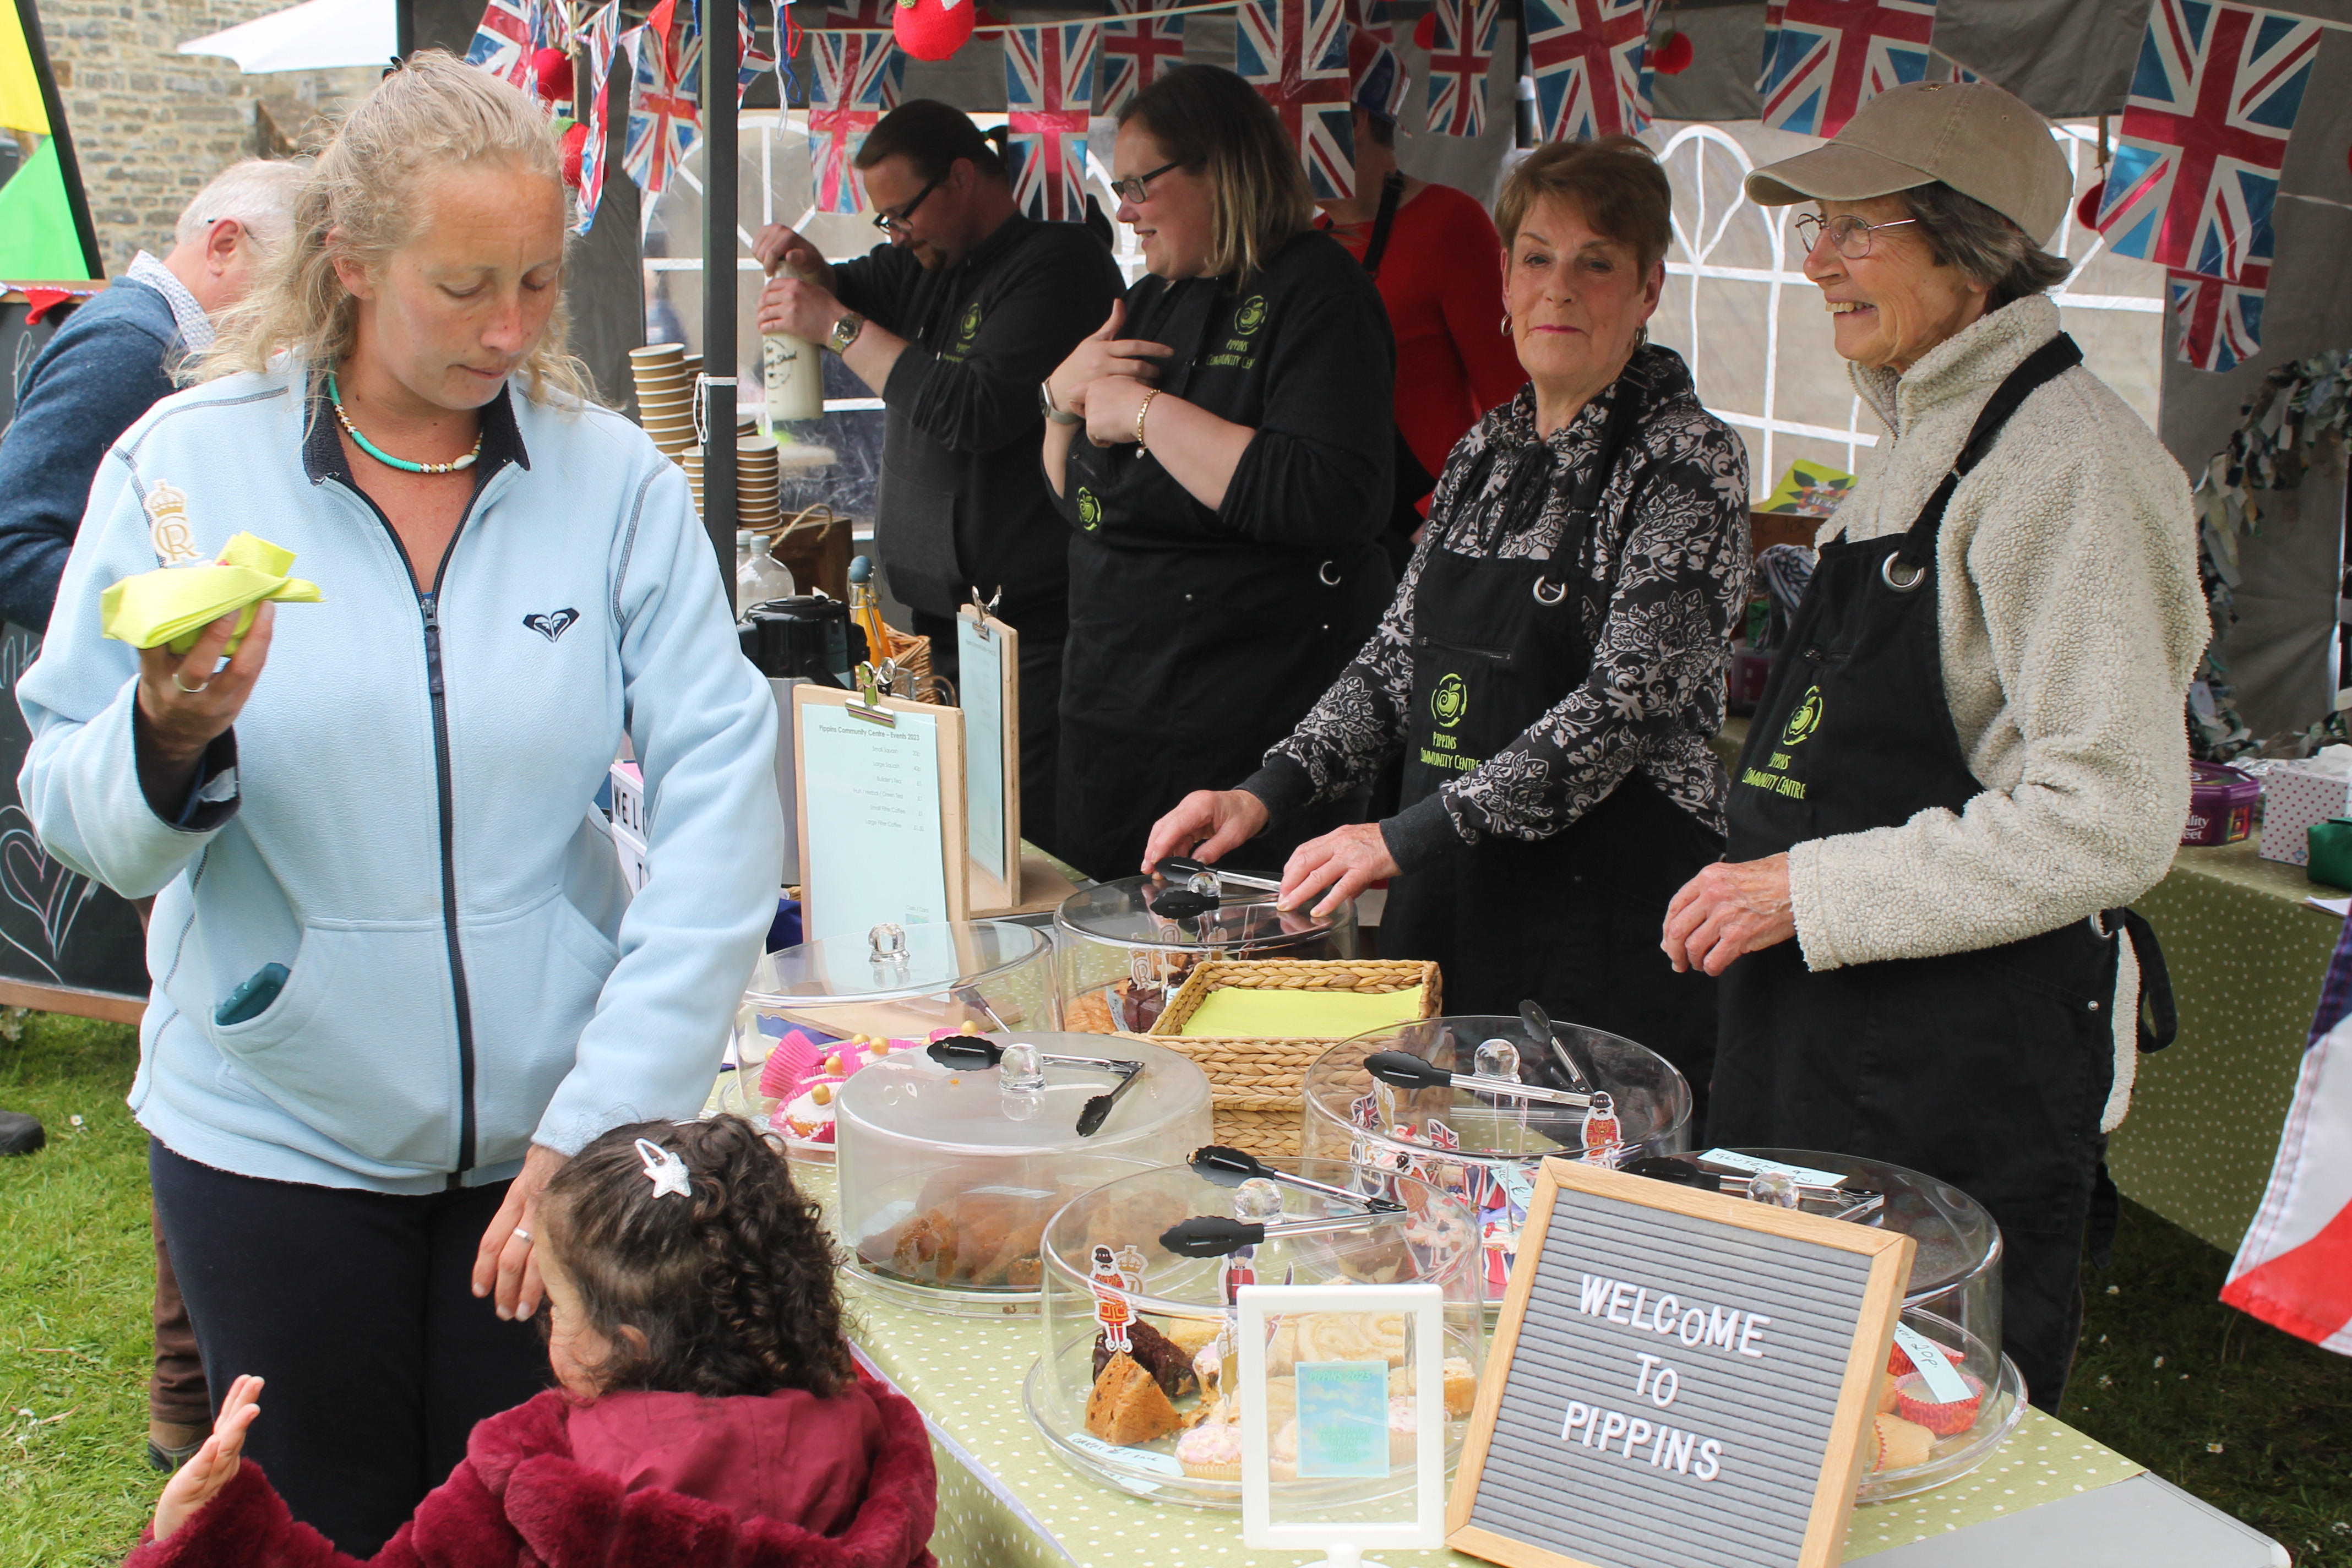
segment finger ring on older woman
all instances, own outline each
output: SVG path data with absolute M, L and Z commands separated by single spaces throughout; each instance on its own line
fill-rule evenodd
M 205 692 L 208 688 L 210 683 L 209 679 L 195 686 L 187 685 L 179 672 L 175 671 L 172 677 L 173 682 L 184 694 L 195 695 Z
M 518 1225 L 513 1231 L 511 1236 L 528 1245 L 533 1244 L 533 1238 L 530 1232 Z

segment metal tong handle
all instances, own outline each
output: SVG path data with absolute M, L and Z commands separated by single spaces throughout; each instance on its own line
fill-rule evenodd
M 1521 1020 L 1533 1037 L 1549 1045 L 1552 1054 L 1567 1072 L 1577 1089 L 1589 1094 L 1594 1090 L 1595 1084 L 1556 1030 L 1549 1016 L 1538 1003 L 1530 999 L 1522 1001 L 1519 1011 Z
M 1219 1258 L 1274 1238 L 1360 1229 L 1386 1214 L 1368 1214 L 1271 1224 L 1253 1223 L 1219 1215 L 1197 1215 L 1178 1223 L 1160 1235 L 1160 1246 L 1173 1255 L 1199 1258 Z
M 1223 1184 L 1227 1176 L 1234 1180 L 1262 1179 L 1345 1202 L 1373 1213 L 1403 1212 L 1404 1205 L 1359 1193 L 1271 1167 L 1244 1152 L 1225 1146 L 1207 1145 L 1195 1150 L 1187 1162 L 1195 1172 Z
M 1188 878 L 1197 875 L 1209 875 L 1223 882 L 1259 890 L 1279 891 L 1281 884 L 1276 880 L 1234 871 L 1189 857 L 1164 857 L 1156 865 L 1153 871 L 1163 878 Z
M 1039 1064 L 1073 1067 L 1113 1072 L 1121 1080 L 1111 1091 L 1090 1098 L 1082 1108 L 1075 1129 L 1080 1136 L 1090 1136 L 1101 1129 L 1118 1100 L 1145 1074 L 1145 1064 L 1139 1060 L 1040 1053 Z M 971 1070 L 998 1067 L 1005 1047 L 977 1037 L 956 1036 L 930 1043 L 925 1053 L 940 1066 Z
M 1532 1100 L 1576 1109 L 1589 1109 L 1592 1098 L 1589 1094 L 1544 1088 L 1473 1075 L 1452 1073 L 1406 1051 L 1381 1051 L 1368 1056 L 1363 1063 L 1368 1072 L 1377 1079 L 1399 1088 L 1460 1088 L 1501 1098 Z

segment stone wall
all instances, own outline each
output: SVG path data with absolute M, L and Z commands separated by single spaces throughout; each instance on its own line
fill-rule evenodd
M 109 277 L 121 274 L 139 248 L 165 253 L 180 210 L 212 177 L 241 156 L 286 154 L 323 111 L 339 111 L 369 88 L 379 73 L 370 68 L 244 76 L 230 58 L 175 54 L 177 46 L 284 7 L 286 0 L 37 0 L 47 47 L 54 67 Z

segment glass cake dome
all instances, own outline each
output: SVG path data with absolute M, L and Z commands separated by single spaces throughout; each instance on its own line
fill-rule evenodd
M 1195 965 L 1206 959 L 1349 960 L 1357 955 L 1358 931 L 1352 900 L 1328 917 L 1278 910 L 1270 879 L 1175 871 L 1171 875 L 1134 876 L 1085 889 L 1064 900 L 1055 915 L 1060 994 L 1066 1027 L 1093 1032 L 1148 1032 L 1168 998 Z

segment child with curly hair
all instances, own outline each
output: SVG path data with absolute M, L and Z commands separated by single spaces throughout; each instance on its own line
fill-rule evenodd
M 373 1560 L 369 1568 L 635 1568 L 683 1563 L 752 1568 L 929 1568 L 937 1481 L 922 1419 L 908 1402 L 857 1373 L 842 1335 L 834 1254 L 814 1205 L 792 1184 L 783 1152 L 740 1117 L 694 1122 L 647 1122 L 616 1129 L 588 1144 L 551 1179 L 541 1201 L 536 1252 L 551 1310 L 545 1315 L 551 1368 L 560 1386 L 476 1426 L 465 1458 Z M 240 1460 L 244 1435 L 259 1412 L 260 1379 L 240 1376 L 226 1395 L 212 1436 L 163 1491 L 150 1532 L 125 1568 L 356 1568 L 315 1531 L 293 1520 L 257 1467 Z

